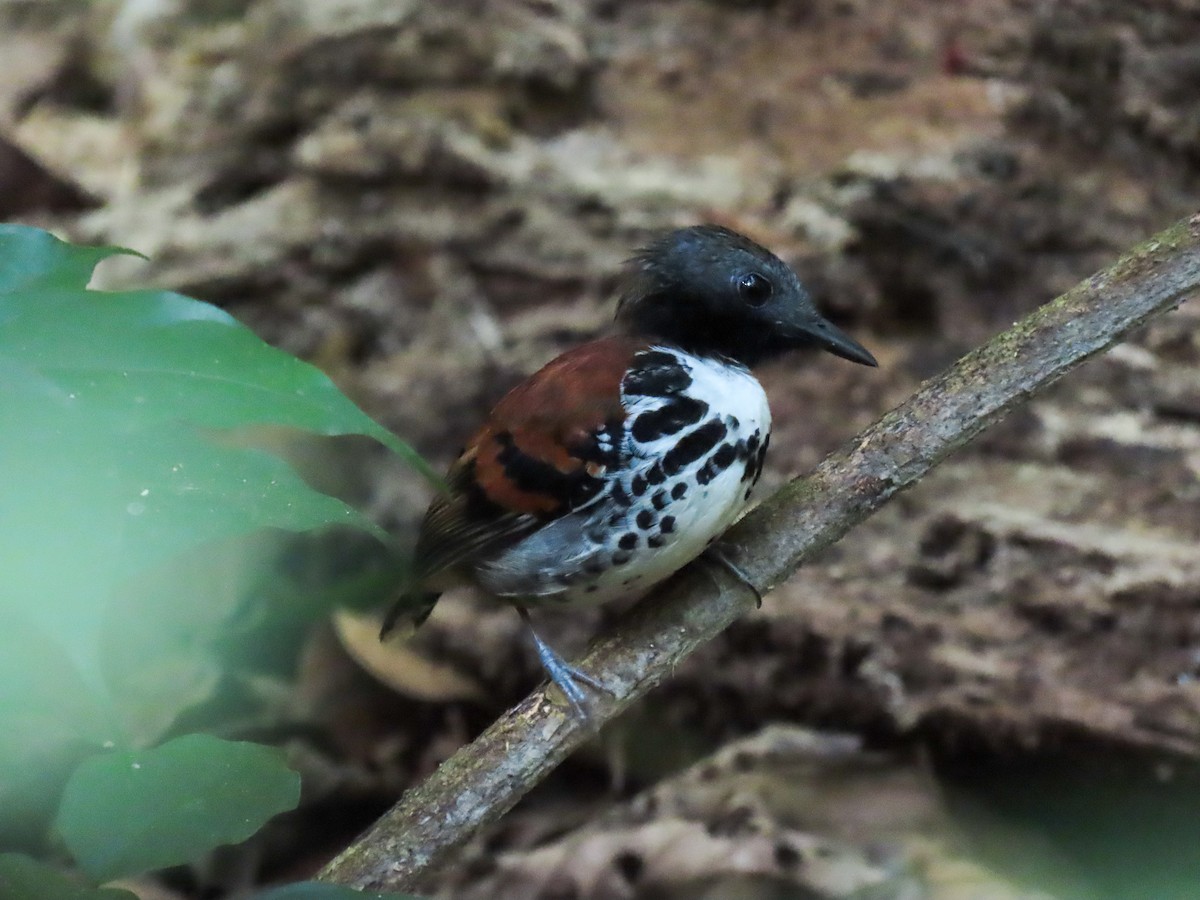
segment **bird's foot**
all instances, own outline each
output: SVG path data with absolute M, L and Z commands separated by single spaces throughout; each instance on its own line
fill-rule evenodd
M 756 585 L 751 581 L 744 571 L 729 559 L 724 554 L 715 544 L 705 550 L 701 558 L 730 574 L 754 595 L 756 603 L 756 608 L 761 608 L 763 600 L 763 595 Z
M 587 707 L 587 694 L 580 685 L 586 685 L 598 691 L 612 695 L 613 691 L 594 676 L 568 663 L 540 637 L 533 627 L 529 614 L 524 608 L 518 606 L 518 611 L 528 627 L 533 638 L 540 662 L 550 679 L 563 693 L 576 716 L 586 722 L 589 718 Z

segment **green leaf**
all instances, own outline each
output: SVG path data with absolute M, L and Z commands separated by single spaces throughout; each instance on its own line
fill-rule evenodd
M 254 894 L 250 900 L 420 900 L 416 895 L 393 893 L 372 893 L 360 892 L 346 887 L 315 882 L 302 882 L 278 887 Z
M 27 226 L 0 224 L 0 293 L 41 288 L 85 289 L 91 278 L 95 265 L 105 258 L 118 254 L 141 255 L 129 249 L 113 247 L 77 247 L 62 241 L 47 232 Z
M 299 776 L 285 765 L 282 753 L 271 748 L 196 734 L 179 737 L 151 750 L 107 753 L 87 759 L 73 774 L 65 789 L 56 824 L 73 856 L 89 874 L 100 881 L 192 861 L 221 845 L 244 841 L 275 814 L 294 808 L 299 798 Z
M 349 526 L 361 533 L 380 534 L 368 520 L 341 501 L 311 488 L 277 451 L 280 434 L 369 434 L 424 471 L 415 453 L 358 409 L 318 370 L 264 343 L 230 316 L 211 305 L 161 290 L 102 293 L 85 289 L 96 263 L 122 249 L 74 247 L 32 227 L 0 226 L 0 509 L 0 794 L 0 835 L 25 831 L 18 818 L 41 822 L 70 768 L 89 752 L 150 746 L 189 708 L 208 703 L 223 672 L 217 646 L 231 619 L 278 581 L 276 552 L 264 550 L 257 536 Z
M 97 888 L 79 884 L 53 868 L 21 854 L 5 853 L 0 855 L 0 896 L 6 900 L 137 900 L 135 895 L 125 890 L 112 888 Z
M 266 343 L 218 308 L 172 292 L 132 292 L 112 293 L 54 290 L 31 290 L 16 294 L 0 294 L 0 323 L 4 324 L 3 356 L 40 374 L 69 399 L 98 400 L 140 421 L 175 423 L 182 421 L 208 428 L 236 428 L 277 424 L 329 435 L 363 433 L 378 440 L 427 477 L 439 481 L 418 454 L 356 407 L 320 370 Z M 4 253 L 3 236 L 0 232 L 0 259 Z
M 0 843 L 5 836 L 16 841 L 21 834 L 31 839 L 53 814 L 53 805 L 60 785 L 81 758 L 115 738 L 105 698 L 84 678 L 62 643 L 24 617 L 9 613 L 0 632 L 0 753 Z

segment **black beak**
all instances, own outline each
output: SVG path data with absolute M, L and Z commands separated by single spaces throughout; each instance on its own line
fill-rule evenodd
M 831 354 L 856 363 L 877 368 L 878 363 L 870 352 L 847 334 L 823 318 L 817 317 L 811 324 L 807 324 L 802 328 L 805 338 Z

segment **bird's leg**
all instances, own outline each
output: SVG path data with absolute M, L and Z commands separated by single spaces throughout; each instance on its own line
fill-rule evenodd
M 586 694 L 580 686 L 580 682 L 602 692 L 612 694 L 611 690 L 595 677 L 568 663 L 539 636 L 533 626 L 530 615 L 524 607 L 518 606 L 517 611 L 528 627 L 533 638 L 540 662 L 550 679 L 563 693 L 577 716 L 585 721 L 589 718 L 586 706 Z
M 708 547 L 702 555 L 702 559 L 724 570 L 753 593 L 756 601 L 756 608 L 761 608 L 763 600 L 762 593 L 743 571 L 734 563 L 725 556 L 716 544 Z

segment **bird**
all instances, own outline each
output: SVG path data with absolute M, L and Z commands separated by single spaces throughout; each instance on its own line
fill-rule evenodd
M 614 333 L 566 351 L 504 395 L 445 475 L 445 489 L 433 499 L 420 526 L 409 584 L 383 620 L 382 640 L 405 618 L 414 627 L 429 617 L 442 591 L 465 583 L 514 606 L 528 627 L 543 668 L 577 713 L 587 718 L 585 685 L 607 691 L 600 679 L 568 663 L 536 633 L 529 608 L 566 607 L 637 597 L 702 555 L 759 593 L 714 542 L 749 506 L 770 442 L 771 418 L 767 397 L 751 368 L 795 350 L 814 347 L 863 366 L 878 365 L 868 350 L 821 315 L 795 272 L 775 254 L 744 235 L 722 226 L 707 224 L 669 230 L 635 253 L 625 266 L 619 286 Z

